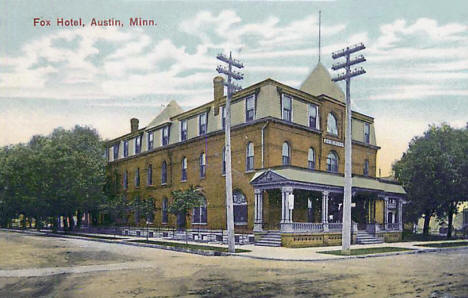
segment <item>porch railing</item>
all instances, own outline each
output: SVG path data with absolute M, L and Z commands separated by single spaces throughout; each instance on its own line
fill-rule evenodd
M 387 223 L 386 225 L 386 229 L 389 230 L 399 230 L 400 226 L 399 223 Z
M 323 230 L 323 224 L 321 223 L 306 223 L 296 222 L 291 224 L 294 232 L 319 232 Z
M 342 225 L 343 227 L 342 223 L 329 223 L 328 226 L 329 230 L 332 231 L 341 231 L 342 229 Z

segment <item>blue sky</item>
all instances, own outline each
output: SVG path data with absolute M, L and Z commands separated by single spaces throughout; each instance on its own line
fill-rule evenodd
M 270 77 L 297 88 L 318 61 L 318 11 L 322 9 L 322 62 L 327 68 L 332 65 L 331 52 L 356 42 L 364 42 L 367 74 L 353 80 L 351 87 L 353 109 L 375 117 L 377 141 L 382 148 L 379 154 L 379 166 L 387 175 L 392 161 L 400 157 L 412 136 L 422 133 L 429 124 L 445 121 L 456 127 L 464 126 L 468 119 L 468 7 L 465 1 L 237 1 L 146 1 L 3 1 L 0 5 L 0 145 L 27 141 L 33 134 L 47 134 L 57 126 L 70 127 L 75 124 L 95 126 L 104 138 L 112 138 L 129 131 L 129 117 L 138 117 L 144 126 L 156 115 L 163 105 L 175 98 L 185 109 L 210 101 L 212 94 L 212 79 L 216 74 L 216 53 L 230 50 L 245 63 L 243 87 Z M 130 16 L 157 20 L 158 26 L 143 28 L 99 28 L 88 26 L 81 28 L 62 28 L 54 25 L 56 17 L 81 18 L 88 24 L 92 17 L 121 19 L 126 25 Z M 44 28 L 32 26 L 35 16 L 52 20 L 52 26 Z

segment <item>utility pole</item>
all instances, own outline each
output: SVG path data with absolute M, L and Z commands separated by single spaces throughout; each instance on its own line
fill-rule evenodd
M 227 86 L 227 96 L 225 108 L 225 155 L 226 171 L 225 175 L 226 183 L 226 212 L 227 216 L 228 246 L 228 251 L 234 254 L 235 250 L 234 223 L 232 188 L 232 179 L 231 156 L 231 142 L 230 138 L 231 122 L 230 104 L 233 93 L 242 89 L 241 87 L 233 83 L 232 80 L 243 80 L 243 74 L 233 70 L 233 66 L 240 69 L 243 68 L 243 64 L 239 61 L 232 59 L 232 53 L 230 52 L 229 58 L 222 54 L 217 54 L 217 59 L 227 64 L 228 68 L 219 65 L 216 69 L 219 73 L 227 75 L 227 83 L 224 84 Z
M 340 62 L 333 65 L 331 69 L 336 70 L 344 68 L 346 71 L 331 80 L 335 82 L 345 80 L 346 84 L 346 123 L 345 146 L 345 169 L 344 188 L 343 211 L 342 244 L 342 254 L 350 254 L 351 234 L 351 208 L 352 186 L 352 130 L 351 125 L 352 121 L 350 91 L 350 79 L 353 77 L 366 73 L 366 72 L 363 68 L 351 70 L 351 66 L 366 61 L 366 60 L 362 54 L 351 60 L 350 57 L 351 54 L 365 49 L 364 43 L 360 43 L 333 53 L 331 58 L 336 59 L 342 57 L 346 57 L 346 62 Z

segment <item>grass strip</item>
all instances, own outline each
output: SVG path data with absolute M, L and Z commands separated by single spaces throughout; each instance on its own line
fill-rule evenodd
M 116 237 L 110 236 L 92 235 L 88 234 L 76 233 L 49 233 L 44 236 L 58 236 L 58 237 L 66 235 L 67 236 L 77 236 L 81 237 L 97 239 L 110 240 L 120 240 L 129 239 L 127 238 Z
M 350 255 L 354 256 L 359 255 L 363 255 L 374 254 L 392 252 L 407 251 L 414 250 L 412 249 L 396 247 L 376 247 L 374 248 L 367 248 L 351 249 L 350 254 Z M 328 254 L 332 255 L 345 256 L 345 255 L 344 253 L 343 255 L 341 250 L 334 250 L 330 251 L 318 251 L 318 253 Z
M 456 242 L 447 242 L 439 243 L 421 244 L 416 245 L 414 246 L 425 247 L 436 248 L 455 247 L 464 246 L 468 246 L 468 241 L 460 241 Z
M 135 242 L 140 243 L 153 244 L 165 246 L 178 247 L 182 248 L 195 249 L 208 250 L 222 252 L 228 252 L 228 250 L 226 247 L 222 247 L 203 245 L 188 244 L 184 243 L 174 242 L 159 241 L 149 240 L 148 241 L 144 240 L 131 240 L 128 242 Z M 250 250 L 242 249 L 235 249 L 236 253 L 250 252 Z

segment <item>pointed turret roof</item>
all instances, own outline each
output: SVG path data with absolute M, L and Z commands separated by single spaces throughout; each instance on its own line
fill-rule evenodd
M 328 71 L 321 62 L 318 62 L 316 66 L 306 79 L 301 85 L 300 90 L 306 92 L 315 96 L 318 96 L 323 94 L 340 101 L 345 102 L 345 96 L 343 92 L 338 85 L 333 82 L 330 75 Z
M 183 112 L 183 109 L 179 106 L 175 100 L 171 100 L 167 106 L 148 124 L 147 128 L 150 128 L 166 122 L 169 122 L 171 117 L 172 117 Z

